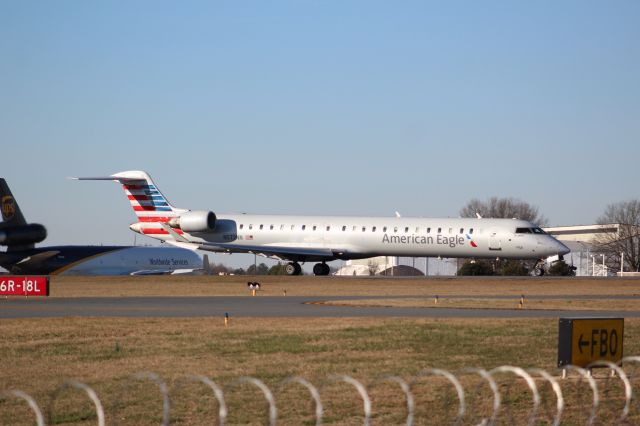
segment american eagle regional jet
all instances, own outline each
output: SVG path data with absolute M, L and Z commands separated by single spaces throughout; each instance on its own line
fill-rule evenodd
M 180 247 L 226 253 L 253 253 L 276 259 L 289 261 L 285 270 L 292 275 L 300 275 L 301 269 L 300 262 L 318 262 L 313 269 L 314 275 L 329 275 L 328 261 L 368 258 L 378 256 L 432 257 L 523 259 L 538 259 L 538 272 L 545 259 L 554 256 L 559 258 L 571 250 L 531 222 L 515 219 L 461 218 L 355 217 L 297 216 L 282 215 L 216 214 L 211 211 L 195 211 L 173 207 L 145 171 L 126 171 L 103 177 L 81 177 L 76 180 L 106 180 L 120 182 L 138 219 L 129 228 L 136 232 Z

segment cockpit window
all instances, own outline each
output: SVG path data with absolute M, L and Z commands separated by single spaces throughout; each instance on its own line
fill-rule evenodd
M 517 234 L 532 233 L 531 229 L 529 228 L 516 228 L 516 232 Z
M 535 228 L 516 228 L 516 234 L 532 233 L 537 234 L 546 234 L 542 229 L 538 227 L 533 227 Z

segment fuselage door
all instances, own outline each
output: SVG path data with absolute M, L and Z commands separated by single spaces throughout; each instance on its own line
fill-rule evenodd
M 489 250 L 495 251 L 499 251 L 502 250 L 500 237 L 499 237 L 495 231 L 490 231 L 489 239 L 488 244 Z

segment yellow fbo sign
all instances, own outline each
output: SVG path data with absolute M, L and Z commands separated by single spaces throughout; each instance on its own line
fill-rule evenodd
M 558 358 L 558 366 L 561 367 L 568 364 L 585 367 L 596 361 L 610 361 L 617 364 L 623 357 L 624 318 L 560 318 L 559 325 Z

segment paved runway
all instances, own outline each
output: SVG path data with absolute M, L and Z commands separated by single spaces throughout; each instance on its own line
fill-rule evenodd
M 389 298 L 389 296 L 379 297 L 366 296 L 304 297 L 290 296 L 268 297 L 99 297 L 30 299 L 16 298 L 0 301 L 0 318 L 90 317 L 222 317 L 226 313 L 233 317 L 414 317 L 503 318 L 556 317 L 586 316 L 612 317 L 640 317 L 640 311 L 587 311 L 476 309 L 373 307 L 356 307 L 323 305 L 316 302 L 335 300 Z M 541 298 L 598 299 L 604 296 L 582 296 L 528 296 L 532 299 Z M 640 296 L 607 296 L 606 299 L 626 299 L 639 300 Z

